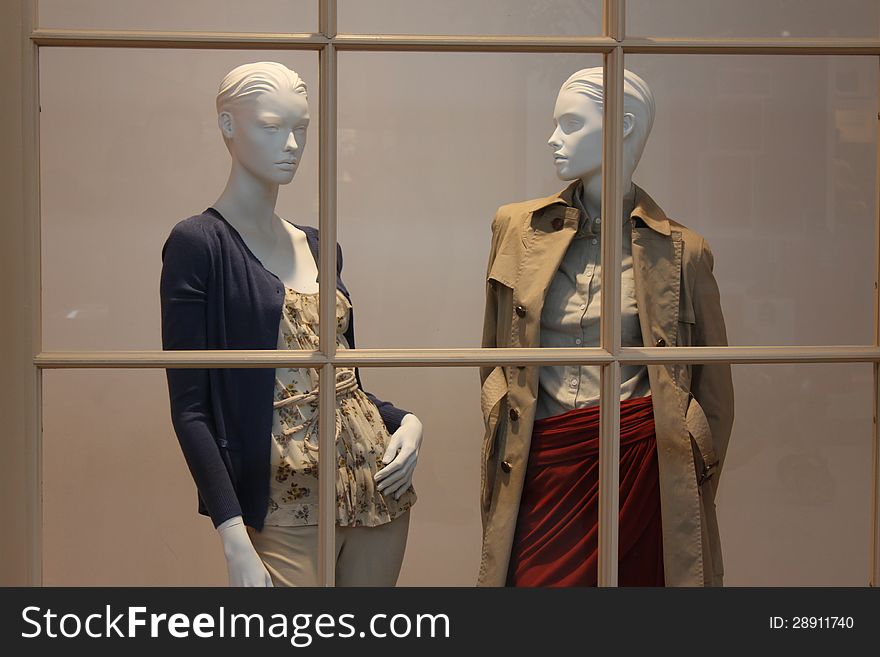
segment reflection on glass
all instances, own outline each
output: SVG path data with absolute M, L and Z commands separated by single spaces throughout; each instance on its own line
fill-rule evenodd
M 229 172 L 229 155 L 218 126 L 215 104 L 218 83 L 226 72 L 241 63 L 267 60 L 281 62 L 298 72 L 307 81 L 312 119 L 308 129 L 312 145 L 317 143 L 318 58 L 314 53 L 262 51 L 122 50 L 49 48 L 41 54 L 41 214 L 44 350 L 153 349 L 161 347 L 158 292 L 162 247 L 172 227 L 181 219 L 201 213 L 216 199 Z M 317 224 L 317 148 L 309 148 L 299 165 L 295 183 L 280 191 L 276 214 L 298 224 Z
M 794 2 L 789 0 L 699 0 L 628 0 L 626 4 L 627 34 L 635 36 L 742 37 L 788 38 L 807 37 L 877 37 L 880 26 L 880 6 L 873 0 L 798 0 Z
M 648 81 L 656 97 L 657 115 L 650 140 L 636 175 L 636 184 L 648 191 L 669 216 L 697 232 L 710 244 L 730 345 L 869 344 L 871 340 L 876 158 L 876 118 L 878 71 L 875 59 L 850 57 L 692 57 L 632 55 L 626 65 Z M 695 299 L 706 291 L 684 285 L 680 295 Z M 680 330 L 693 330 L 692 317 L 680 315 Z
M 425 34 L 560 35 L 596 35 L 601 32 L 602 0 L 544 0 L 539 3 L 529 0 L 449 0 L 439 3 L 428 0 L 338 0 L 338 19 L 340 32 L 388 34 Z
M 252 0 L 245 4 L 234 0 L 188 0 L 184 2 L 173 0 L 38 0 L 40 28 L 143 30 L 243 32 L 288 33 L 309 33 L 317 30 L 317 0 Z

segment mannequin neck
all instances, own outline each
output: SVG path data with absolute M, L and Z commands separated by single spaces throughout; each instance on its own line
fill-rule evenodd
M 214 206 L 228 221 L 238 226 L 244 225 L 250 230 L 271 235 L 278 192 L 278 184 L 264 181 L 257 178 L 234 160 L 226 187 Z
M 581 197 L 581 202 L 591 218 L 601 216 L 602 177 L 600 173 L 596 175 L 582 178 Z M 624 191 L 624 196 L 630 195 L 633 189 L 632 180 L 632 174 L 625 171 L 624 174 L 622 187 Z

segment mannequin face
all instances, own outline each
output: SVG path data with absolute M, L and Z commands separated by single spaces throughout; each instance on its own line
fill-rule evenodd
M 307 128 L 310 119 L 307 100 L 302 94 L 284 89 L 261 93 L 255 97 L 237 103 L 220 113 L 219 124 L 233 159 L 255 177 L 268 183 L 287 184 L 292 180 L 300 162 L 305 145 Z
M 559 95 L 556 102 L 553 119 L 556 127 L 548 142 L 552 150 L 558 177 L 563 180 L 573 180 L 577 178 L 586 178 L 601 172 L 603 111 L 600 106 L 584 94 L 563 90 Z

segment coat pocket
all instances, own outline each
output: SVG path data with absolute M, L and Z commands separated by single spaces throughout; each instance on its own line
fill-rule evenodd
M 689 393 L 688 405 L 685 417 L 687 429 L 690 435 L 691 444 L 692 448 L 698 485 L 702 486 L 709 478 L 713 476 L 718 463 L 713 444 L 710 426 L 704 411 L 692 393 Z
M 481 453 L 481 499 L 483 514 L 487 513 L 491 502 L 491 494 L 494 487 L 494 469 L 489 468 L 489 462 L 494 454 L 496 441 L 503 402 L 507 395 L 508 389 L 504 368 L 499 366 L 494 368 L 484 382 L 481 389 L 481 407 L 483 414 L 485 430 Z

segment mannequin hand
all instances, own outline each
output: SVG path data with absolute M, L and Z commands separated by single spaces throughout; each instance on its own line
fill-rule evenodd
M 253 546 L 241 516 L 237 516 L 226 521 L 217 527 L 222 542 L 228 570 L 229 585 L 233 587 L 273 587 L 272 580 L 262 561 Z
M 410 487 L 417 462 L 419 450 L 422 439 L 423 427 L 419 419 L 414 414 L 409 414 L 404 417 L 398 430 L 392 436 L 381 462 L 386 465 L 373 476 L 379 490 L 383 495 L 393 494 L 397 500 Z

